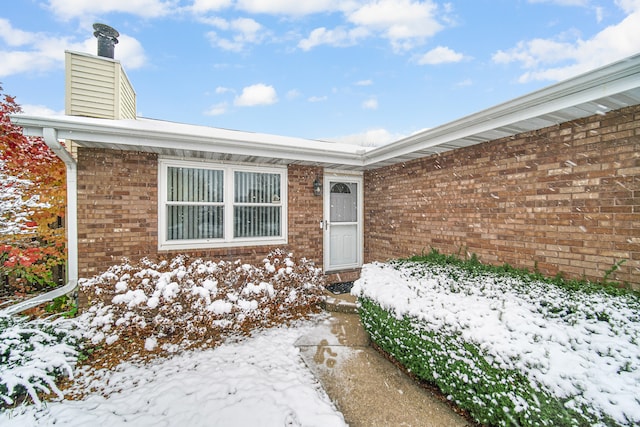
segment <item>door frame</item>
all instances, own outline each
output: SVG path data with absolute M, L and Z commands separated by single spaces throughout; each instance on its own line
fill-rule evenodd
M 363 183 L 363 173 L 356 171 L 329 170 L 325 169 L 323 180 L 323 250 L 323 266 L 325 272 L 333 272 L 349 270 L 360 268 L 363 264 L 364 244 L 364 233 L 363 226 L 364 222 Z M 355 183 L 357 184 L 357 226 L 356 263 L 334 267 L 330 266 L 330 231 L 331 227 L 330 222 L 330 194 L 332 181 Z

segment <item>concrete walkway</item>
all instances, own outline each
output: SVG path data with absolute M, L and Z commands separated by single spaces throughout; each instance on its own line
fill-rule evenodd
M 343 414 L 347 423 L 352 427 L 393 426 L 468 426 L 467 421 L 428 390 L 421 387 L 371 347 L 369 339 L 360 322 L 359 316 L 354 311 L 354 302 L 349 295 L 333 298 L 329 297 L 327 302 L 328 310 L 338 310 L 342 312 L 330 311 L 330 317 L 308 335 L 300 338 L 296 344 L 300 349 L 303 360 L 315 375 L 338 408 Z

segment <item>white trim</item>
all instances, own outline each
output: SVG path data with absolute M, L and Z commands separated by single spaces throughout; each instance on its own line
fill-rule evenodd
M 89 147 L 151 151 L 165 156 L 180 151 L 186 156 L 207 154 L 236 156 L 263 160 L 276 160 L 284 163 L 303 162 L 308 164 L 361 169 L 369 169 L 489 140 L 484 134 L 497 129 L 501 136 L 515 135 L 525 129 L 534 130 L 544 126 L 538 126 L 541 121 L 550 125 L 556 123 L 554 116 L 563 118 L 556 121 L 568 121 L 595 114 L 599 104 L 621 108 L 640 103 L 640 53 L 485 110 L 377 148 L 282 136 L 239 131 L 140 118 L 129 120 L 113 120 L 67 116 L 29 116 L 21 114 L 10 115 L 12 122 L 24 129 L 26 136 L 42 136 L 42 128 L 55 128 L 62 139 L 72 139 L 81 145 Z
M 288 172 L 287 167 L 277 166 L 272 167 L 262 166 L 252 166 L 237 164 L 213 162 L 178 160 L 167 158 L 161 158 L 158 162 L 158 247 L 159 251 L 202 249 L 232 247 L 274 245 L 283 245 L 288 243 L 288 198 L 287 194 L 288 182 Z M 167 181 L 166 172 L 169 166 L 177 166 L 201 169 L 223 170 L 224 176 L 224 227 L 224 237 L 220 239 L 207 239 L 171 241 L 167 239 L 166 209 Z M 281 208 L 281 236 L 276 238 L 272 237 L 256 238 L 233 238 L 234 183 L 234 172 L 252 172 L 276 174 L 281 175 L 281 187 L 280 202 L 275 204 Z

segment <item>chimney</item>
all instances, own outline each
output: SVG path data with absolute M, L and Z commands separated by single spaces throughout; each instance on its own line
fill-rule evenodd
M 65 76 L 66 85 L 65 96 L 65 111 L 66 115 L 100 118 L 115 120 L 126 119 L 136 119 L 136 94 L 120 62 L 114 59 L 114 47 L 118 42 L 119 33 L 114 29 L 104 24 L 96 23 L 93 26 L 95 36 L 98 40 L 98 55 L 66 51 L 65 56 L 66 69 Z
M 117 45 L 119 35 L 118 31 L 107 25 L 99 23 L 94 23 L 93 26 L 94 31 L 94 35 L 98 41 L 98 56 L 108 58 L 114 59 L 114 48 L 116 43 Z

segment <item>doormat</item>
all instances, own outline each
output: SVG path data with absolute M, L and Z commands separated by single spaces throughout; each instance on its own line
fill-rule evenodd
M 347 282 L 343 282 L 331 284 L 326 286 L 326 289 L 334 294 L 342 294 L 349 293 L 351 290 L 353 286 L 354 281 L 349 281 Z

